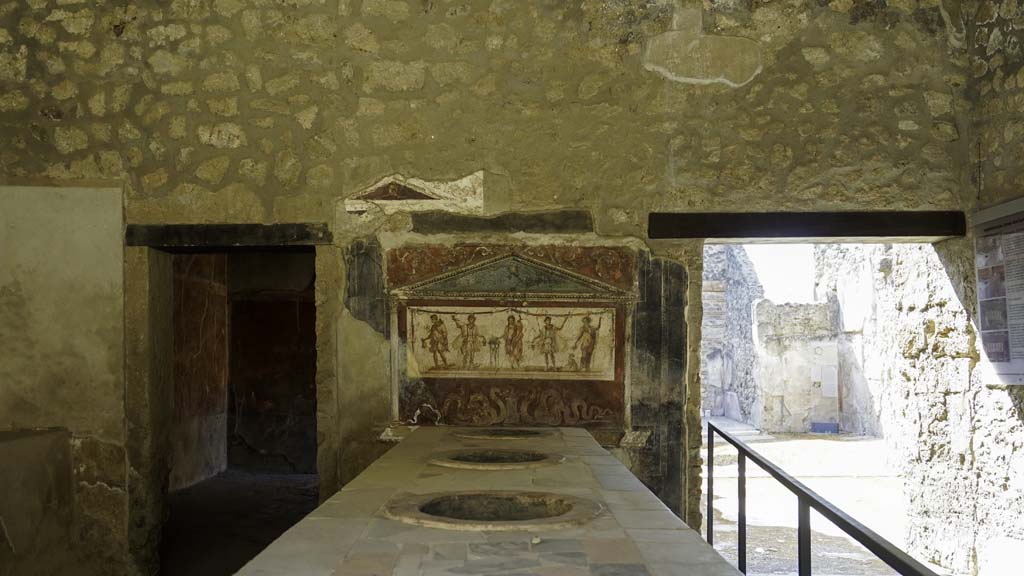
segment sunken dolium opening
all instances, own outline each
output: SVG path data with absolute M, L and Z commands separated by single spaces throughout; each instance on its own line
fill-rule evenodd
M 497 531 L 548 530 L 566 528 L 587 523 L 599 515 L 605 508 L 596 501 L 565 494 L 523 491 L 473 491 L 469 492 L 450 492 L 427 494 L 406 494 L 397 496 L 384 507 L 383 514 L 389 518 L 411 524 L 436 528 L 471 531 Z
M 496 450 L 473 450 L 452 455 L 451 459 L 461 462 L 474 463 L 481 463 L 485 464 L 490 463 L 500 464 L 509 463 L 525 463 L 541 461 L 547 458 L 546 454 L 530 451 Z
M 461 520 L 492 522 L 522 521 L 551 518 L 569 513 L 573 508 L 572 503 L 556 495 L 530 493 L 526 494 L 505 494 L 470 493 L 447 495 L 435 498 L 420 506 L 419 510 L 428 515 Z
M 443 467 L 473 470 L 510 470 L 531 468 L 545 466 L 559 463 L 564 459 L 558 455 L 538 451 L 526 450 L 480 449 L 466 449 L 437 453 L 429 460 L 430 464 Z

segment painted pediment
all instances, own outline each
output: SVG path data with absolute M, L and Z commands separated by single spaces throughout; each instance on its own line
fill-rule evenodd
M 437 198 L 401 182 L 391 180 L 376 187 L 357 197 L 361 200 L 385 200 L 389 201 L 412 200 L 436 200 Z
M 570 298 L 585 297 L 611 299 L 627 298 L 628 293 L 615 287 L 582 275 L 553 266 L 549 264 L 518 255 L 506 255 L 443 274 L 400 290 L 402 295 L 439 297 L 443 296 L 460 297 L 517 298 L 521 297 Z
M 353 196 L 342 200 L 346 213 L 359 214 L 381 212 L 385 214 L 404 212 L 441 211 L 470 214 L 481 213 L 483 205 L 483 172 L 479 171 L 462 178 L 451 181 L 431 181 L 395 174 L 387 177 L 362 190 Z

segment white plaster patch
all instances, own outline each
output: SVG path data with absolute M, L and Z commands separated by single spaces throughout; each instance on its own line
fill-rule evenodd
M 390 214 L 401 212 L 442 211 L 471 214 L 480 214 L 483 208 L 484 171 L 478 171 L 465 177 L 452 181 L 429 181 L 416 178 L 408 178 L 400 174 L 391 175 L 362 190 L 353 197 L 344 200 L 345 210 L 350 213 L 379 212 Z M 367 198 L 379 190 L 393 184 L 409 188 L 427 198 L 401 199 Z
M 762 61 L 760 45 L 757 41 L 741 37 L 706 35 L 702 32 L 702 9 L 698 7 L 678 8 L 672 25 L 675 29 L 653 37 L 648 40 L 643 57 L 643 68 L 657 73 L 674 82 L 703 85 L 721 83 L 733 88 L 738 88 L 748 83 L 762 71 Z

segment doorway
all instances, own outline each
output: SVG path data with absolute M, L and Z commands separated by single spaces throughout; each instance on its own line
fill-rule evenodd
M 921 481 L 927 470 L 908 465 L 923 439 L 917 423 L 906 415 L 926 412 L 930 396 L 968 387 L 970 356 L 965 345 L 971 334 L 969 317 L 952 284 L 936 245 L 910 243 L 708 244 L 704 249 L 701 373 L 703 414 L 705 419 L 739 437 L 762 455 L 894 544 L 926 564 L 931 558 L 911 546 L 910 524 L 916 521 L 913 501 L 934 497 Z M 755 465 L 751 465 L 746 485 L 748 574 L 787 575 L 796 571 L 796 497 Z M 866 576 L 886 576 L 894 572 L 866 549 L 822 517 L 812 513 L 813 565 L 829 572 Z M 715 504 L 716 546 L 726 558 L 737 558 L 737 455 L 733 448 L 715 443 Z
M 160 556 L 162 575 L 217 576 L 232 574 L 317 505 L 319 488 L 316 460 L 316 412 L 315 253 L 310 247 L 173 253 L 174 413 L 171 428 L 171 456 L 167 506 Z

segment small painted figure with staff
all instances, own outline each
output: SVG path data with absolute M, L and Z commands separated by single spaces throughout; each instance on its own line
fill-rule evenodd
M 545 364 L 545 370 L 550 371 L 554 371 L 558 369 L 556 359 L 556 355 L 558 348 L 558 332 L 564 328 L 569 318 L 567 315 L 564 319 L 561 325 L 557 327 L 553 324 L 551 316 L 545 316 L 544 320 L 544 324 L 541 331 L 533 341 L 534 346 L 539 347 L 544 356 Z
M 425 348 L 429 349 L 433 356 L 434 368 L 436 369 L 442 366 L 447 367 L 448 363 L 445 354 L 448 350 L 448 339 L 447 330 L 443 321 L 436 314 L 430 315 L 431 324 L 429 328 L 428 335 L 421 340 L 421 345 Z M 441 363 L 437 362 L 440 356 Z

